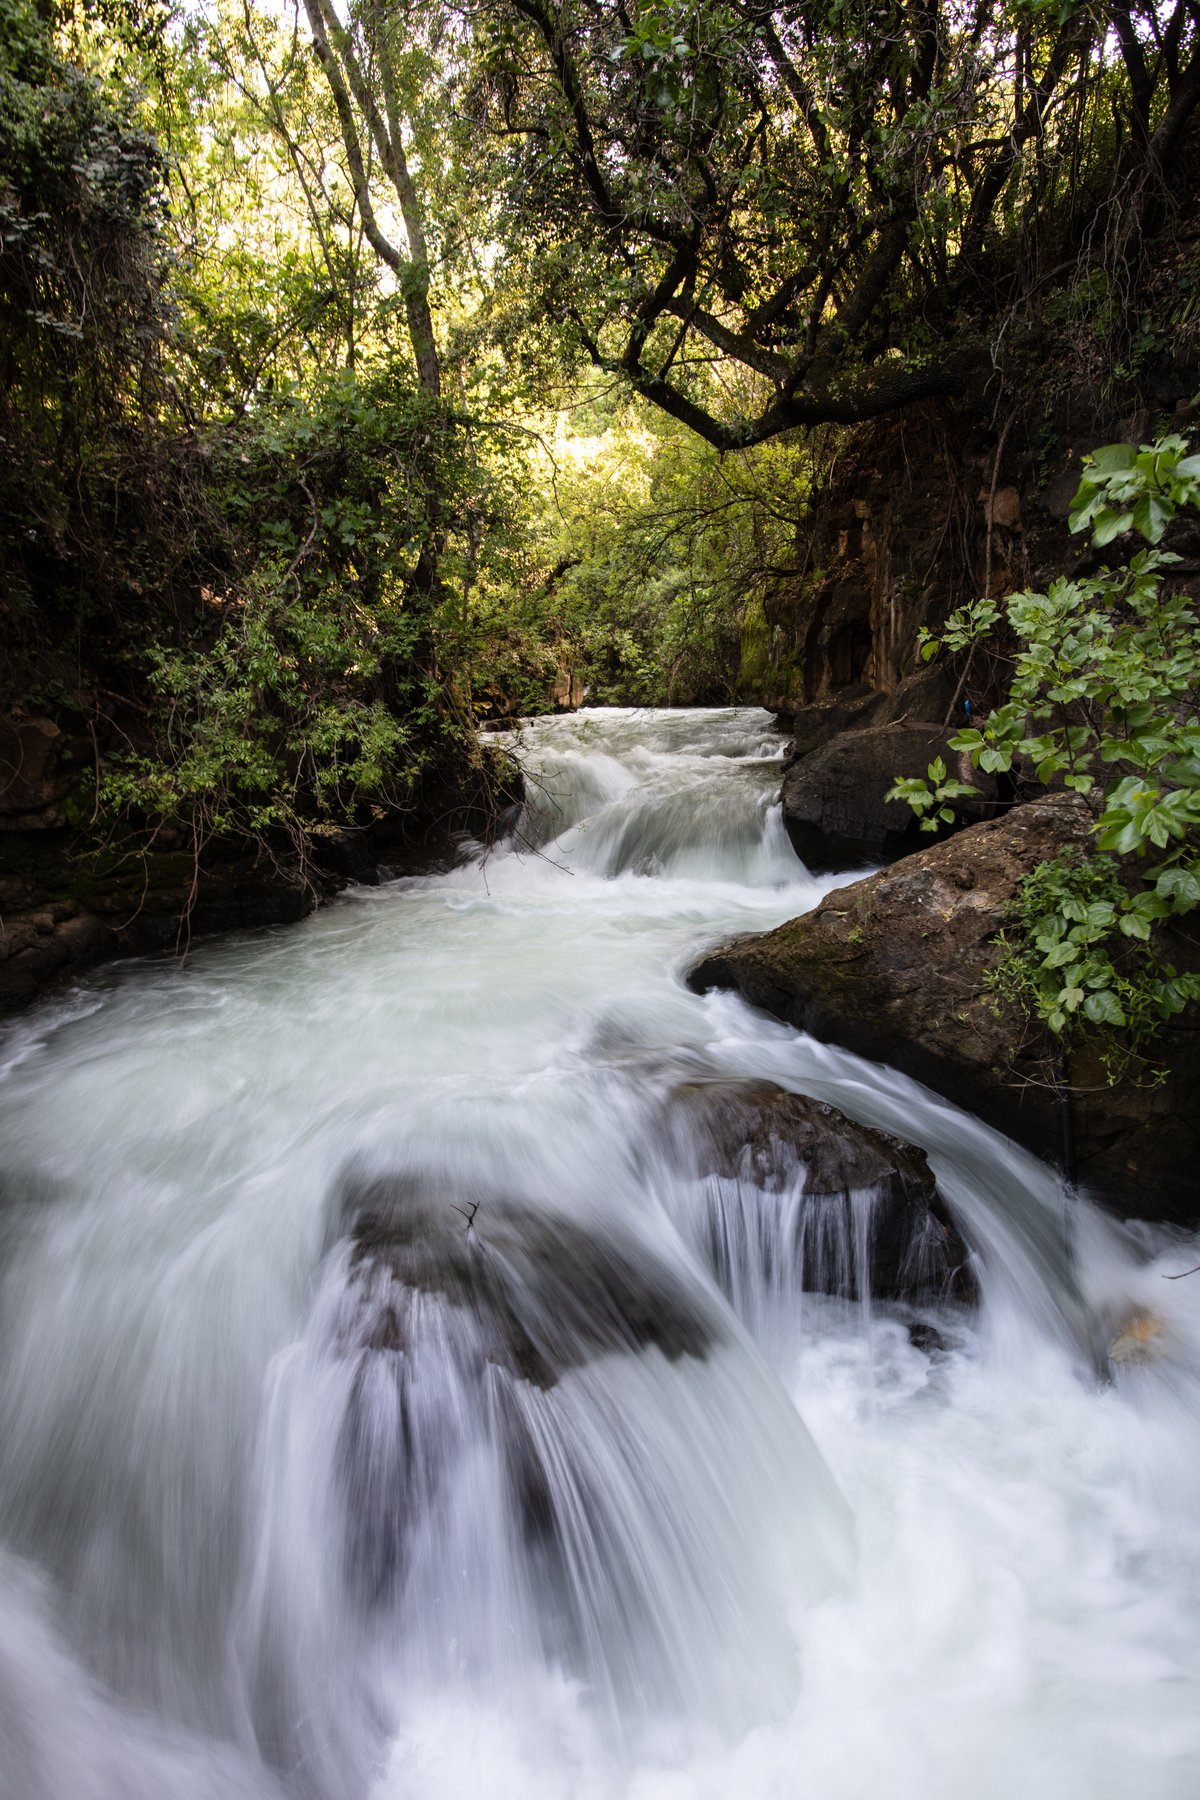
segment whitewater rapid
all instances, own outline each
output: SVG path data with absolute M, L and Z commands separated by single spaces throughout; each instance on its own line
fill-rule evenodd
M 0 1042 L 0 1800 L 893 1800 L 1191 1800 L 1200 1788 L 1200 1281 L 1162 1279 L 1200 1261 L 1200 1245 L 1162 1229 L 1120 1226 L 1081 1202 L 1070 1266 L 1054 1174 L 912 1082 L 759 1017 L 730 995 L 693 996 L 682 975 L 709 942 L 794 917 L 837 883 L 807 876 L 789 848 L 777 801 L 781 746 L 765 713 L 587 711 L 527 727 L 514 741 L 529 776 L 529 805 L 515 837 L 443 874 L 354 890 L 300 925 L 200 946 L 186 962 L 117 965 L 6 1027 Z M 673 1154 L 662 1113 L 680 1084 L 764 1077 L 922 1145 L 979 1264 L 980 1307 L 921 1306 L 944 1345 L 932 1358 L 909 1342 L 912 1307 L 806 1293 L 789 1280 L 720 1282 L 704 1251 L 711 1188 Z M 1087 1321 L 1141 1306 L 1162 1315 L 1164 1356 L 1098 1385 L 1087 1352 Z

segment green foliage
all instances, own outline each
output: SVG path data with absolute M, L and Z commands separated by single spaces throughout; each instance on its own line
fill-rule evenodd
M 952 824 L 956 817 L 955 809 L 948 803 L 954 799 L 977 796 L 979 791 L 973 786 L 949 777 L 944 759 L 939 756 L 928 765 L 926 778 L 916 777 L 898 778 L 886 796 L 889 801 L 897 800 L 907 802 L 918 817 L 922 831 L 936 831 L 940 824 Z
M 103 800 L 121 811 L 186 822 L 201 839 L 214 833 L 256 835 L 280 827 L 300 836 L 320 817 L 352 818 L 363 801 L 385 799 L 394 804 L 407 804 L 430 748 L 413 730 L 419 709 L 406 721 L 347 672 L 359 673 L 364 634 L 343 632 L 323 611 L 258 584 L 226 606 L 219 637 L 209 650 L 185 652 L 155 647 L 150 653 L 150 686 L 166 710 L 164 745 L 157 755 L 114 760 L 102 785 Z M 371 632 L 370 659 L 379 657 L 377 634 Z
M 1186 440 L 1173 434 L 1139 450 L 1128 444 L 1112 444 L 1093 451 L 1085 460 L 1080 486 L 1072 503 L 1069 523 L 1074 531 L 1090 528 L 1095 547 L 1106 547 L 1113 539 L 1133 529 L 1150 544 L 1158 544 L 1180 505 L 1200 506 L 1200 455 L 1189 455 Z
M 15 617 L 37 608 L 102 599 L 111 574 L 109 550 L 137 435 L 152 418 L 161 396 L 161 349 L 166 323 L 161 287 L 166 272 L 164 166 L 156 144 L 137 124 L 131 99 L 120 87 L 71 61 L 59 48 L 44 9 L 27 0 L 0 0 L 0 314 L 4 375 L 0 404 L 0 577 Z
M 501 556 L 519 483 L 506 447 L 486 458 L 467 421 L 417 388 L 411 361 L 392 341 L 405 299 L 385 286 L 355 214 L 330 98 L 303 44 L 273 10 L 225 6 L 211 25 L 191 20 L 166 41 L 158 1 L 72 0 L 52 9 L 29 0 L 0 0 L 0 300 L 9 383 L 0 411 L 4 442 L 5 698 L 52 706 L 71 732 L 88 731 L 97 761 L 95 798 L 77 819 L 98 837 L 143 840 L 167 821 L 201 843 L 212 834 L 290 839 L 301 854 L 312 829 L 418 804 L 423 782 L 475 758 L 470 719 L 471 598 Z M 150 103 L 124 83 L 139 61 L 157 85 L 156 121 L 173 146 L 170 163 L 143 124 Z
M 101 789 L 105 800 L 128 815 L 184 821 L 202 835 L 286 828 L 295 837 L 322 819 L 351 820 L 372 804 L 409 807 L 423 770 L 455 734 L 443 707 L 438 669 L 439 619 L 413 587 L 429 525 L 415 478 L 431 423 L 426 398 L 386 375 L 367 383 L 344 370 L 305 394 L 289 389 L 264 402 L 240 431 L 216 440 L 210 462 L 210 490 L 223 515 L 231 564 L 222 590 L 205 589 L 182 642 L 151 644 L 145 662 L 162 729 L 154 753 L 115 757 Z M 441 456 L 443 476 L 459 466 L 449 445 Z
M 1097 1049 L 1111 1082 L 1131 1073 L 1141 1075 L 1154 1072 L 1147 1058 L 1159 1028 L 1200 995 L 1200 977 L 1179 973 L 1151 944 L 1137 900 L 1116 857 L 1102 854 L 1089 857 L 1066 856 L 1041 864 L 1024 877 L 1006 915 L 1006 928 L 999 938 L 1003 959 L 986 977 L 986 987 L 996 997 L 1043 1021 L 1065 1047 L 1086 1044 Z
M 540 614 L 545 634 L 563 633 L 594 704 L 650 704 L 722 703 L 735 696 L 745 615 L 793 568 L 795 538 L 807 504 L 811 481 L 811 453 L 794 439 L 721 458 L 694 436 L 637 403 L 602 406 L 594 400 L 574 412 L 575 428 L 555 443 L 556 463 L 533 522 L 535 555 L 543 573 L 534 579 L 523 610 Z
M 459 10 L 414 0 L 292 11 L 264 0 L 216 0 L 168 19 L 167 0 L 0 0 L 0 304 L 6 383 L 0 409 L 5 699 L 44 703 L 95 746 L 105 826 L 303 835 L 329 821 L 410 803 L 432 762 L 466 754 L 476 720 L 562 704 L 585 681 L 592 701 L 676 703 L 734 698 L 749 616 L 769 659 L 777 599 L 805 576 L 797 548 L 816 489 L 817 451 L 786 426 L 855 418 L 937 389 L 935 362 L 962 345 L 960 302 L 979 268 L 1057 204 L 1069 222 L 1080 162 L 1061 158 L 1069 97 L 1104 120 L 1129 97 L 1099 15 L 988 3 L 967 46 L 955 18 L 856 0 L 769 11 L 668 0 L 611 9 L 590 0 L 488 0 Z M 1111 795 L 1118 851 L 1143 837 L 1171 856 L 1194 827 L 1182 714 L 1158 728 L 1125 703 L 1123 760 L 1098 768 L 1136 784 Z M 1192 497 L 1190 459 L 1170 443 L 1154 448 L 1152 470 L 1098 452 L 1090 523 L 1155 530 Z M 1045 738 L 1040 764 L 1081 788 L 1096 780 L 1071 714 L 1064 749 L 1054 721 L 1013 722 L 1013 744 Z M 1144 685 L 1162 686 L 1164 621 L 1184 680 L 1186 620 L 1167 621 L 1164 601 L 1144 628 Z M 962 791 L 937 763 L 906 795 L 936 826 Z M 602 367 L 572 415 L 556 410 L 581 356 Z M 983 607 L 947 627 L 948 644 L 995 625 Z M 1061 657 L 1053 625 L 1030 632 L 1029 658 Z M 1177 901 L 1190 866 L 1163 866 L 1158 900 Z M 1046 75 L 1034 158 L 1026 87 Z M 1106 168 L 1107 121 L 1088 137 L 1088 168 Z M 998 769 L 1011 746 L 1002 733 L 980 749 Z
M 1173 185 L 1194 112 L 1198 19 L 1188 7 L 981 0 L 969 13 L 940 0 L 913 9 L 888 0 L 818 0 L 762 6 L 654 0 L 614 8 L 600 0 L 479 0 L 473 8 L 468 102 L 504 149 L 508 217 L 501 228 L 505 257 L 537 326 L 723 449 L 736 450 L 801 425 L 854 422 L 960 387 L 963 369 L 988 349 L 1007 374 L 1018 317 L 1102 286 L 1082 308 L 1084 326 L 1104 308 L 1132 361 L 1144 356 L 1147 331 L 1131 323 L 1127 278 Z M 1008 323 L 988 345 L 999 288 Z
M 1008 955 L 997 978 L 1001 990 L 1020 996 L 1057 1036 L 1068 1037 L 1087 1024 L 1121 1029 L 1128 1045 L 1140 1048 L 1152 1030 L 1200 994 L 1200 976 L 1178 974 L 1149 948 L 1155 927 L 1200 906 L 1200 632 L 1194 604 L 1165 580 L 1178 557 L 1157 547 L 1179 507 L 1200 505 L 1200 461 L 1176 435 L 1142 447 L 1112 444 L 1088 456 L 1072 510 L 1074 529 L 1090 528 L 1099 547 L 1131 531 L 1148 542 L 1122 568 L 1075 580 L 1060 578 L 1045 592 L 1012 595 L 1002 610 L 1017 645 L 1008 697 L 980 727 L 959 732 L 951 743 L 987 772 L 1030 771 L 1039 782 L 1075 791 L 1091 810 L 1098 856 L 1043 865 L 1028 878 L 1006 940 Z M 967 649 L 993 632 L 1001 616 L 997 603 L 985 599 L 955 612 L 924 652 Z M 939 798 L 920 780 L 898 783 L 891 793 L 927 815 Z

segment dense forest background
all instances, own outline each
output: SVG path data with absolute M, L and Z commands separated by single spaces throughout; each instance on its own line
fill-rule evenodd
M 819 0 L 810 5 L 383 0 L 0 0 L 0 685 L 0 900 L 7 914 L 84 907 L 122 930 L 154 893 L 176 931 L 226 866 L 244 917 L 249 868 L 294 893 L 360 865 L 369 834 L 423 844 L 452 817 L 481 832 L 509 799 L 502 762 L 480 750 L 479 724 L 579 702 L 765 701 L 785 712 L 862 684 L 889 689 L 918 666 L 917 632 L 976 594 L 1000 594 L 1065 562 L 1067 503 L 1089 444 L 1189 426 L 1200 381 L 1200 6 L 1192 0 Z

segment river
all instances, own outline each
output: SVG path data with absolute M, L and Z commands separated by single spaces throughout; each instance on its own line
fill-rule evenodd
M 790 852 L 777 805 L 781 747 L 763 712 L 587 712 L 539 722 L 520 735 L 532 800 L 519 837 L 444 874 L 353 890 L 300 925 L 200 945 L 185 964 L 118 964 L 5 1027 L 0 1061 L 0 1800 L 961 1800 L 1193 1800 L 1200 1787 L 1200 1280 L 1163 1280 L 1200 1260 L 1200 1245 L 1162 1229 L 1121 1227 L 1080 1201 L 1066 1258 L 1062 1198 L 1052 1172 L 914 1083 L 764 1019 L 730 995 L 693 996 L 682 977 L 702 948 L 731 931 L 767 928 L 811 906 L 838 878 L 811 879 Z M 981 1305 L 921 1307 L 944 1341 L 932 1357 L 910 1342 L 911 1307 L 803 1292 L 789 1263 L 747 1264 L 722 1292 L 705 1245 L 715 1190 L 680 1157 L 663 1112 L 680 1084 L 764 1077 L 922 1145 L 979 1264 Z M 1158 1359 L 1094 1378 L 1085 1322 L 1142 1307 L 1161 1321 Z

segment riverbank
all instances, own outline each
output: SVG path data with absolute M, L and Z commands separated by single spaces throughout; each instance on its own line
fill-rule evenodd
M 404 809 L 373 807 L 355 825 L 317 825 L 301 839 L 268 833 L 251 843 L 214 838 L 198 845 L 171 827 L 105 845 L 90 828 L 70 824 L 60 802 L 78 775 L 68 759 L 60 773 L 58 759 L 67 748 L 52 721 L 25 721 L 0 736 L 0 1006 L 0 1016 L 18 1009 L 98 963 L 114 957 L 186 955 L 193 943 L 211 935 L 300 920 L 351 882 L 371 884 L 391 875 L 444 869 L 456 861 L 463 840 L 489 841 L 522 793 L 519 775 L 506 757 L 484 744 L 476 760 L 433 775 Z

